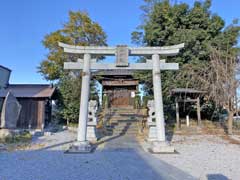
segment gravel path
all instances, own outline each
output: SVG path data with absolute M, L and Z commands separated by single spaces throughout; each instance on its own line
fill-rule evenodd
M 75 139 L 76 134 L 66 131 L 62 131 L 49 136 L 34 138 L 32 145 L 28 150 L 9 152 L 0 152 L 0 180 L 79 180 L 147 180 L 170 179 L 214 179 L 219 180 L 233 179 L 240 180 L 240 146 L 231 144 L 221 138 L 208 135 L 204 136 L 174 136 L 173 143 L 179 154 L 155 154 L 153 155 L 142 150 L 135 139 L 128 136 L 112 137 L 106 138 L 106 142 L 98 146 L 97 150 L 91 154 L 65 154 L 64 152 Z
M 29 150 L 10 152 L 5 152 L 0 154 L 0 179 L 3 180 L 78 180 L 143 180 L 172 179 L 196 179 L 181 170 L 170 165 L 141 150 L 139 145 L 131 137 L 125 136 L 107 138 L 108 140 L 105 144 L 101 144 L 95 152 L 91 154 L 65 154 L 64 152 L 68 147 L 71 142 L 75 139 L 76 135 L 67 131 L 63 131 L 50 136 L 44 136 L 39 138 L 35 138 L 30 149 L 35 149 L 33 150 Z

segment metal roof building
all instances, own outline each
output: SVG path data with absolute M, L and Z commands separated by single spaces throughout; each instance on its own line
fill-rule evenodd
M 9 80 L 11 72 L 11 70 L 1 65 L 0 66 L 0 89 L 5 87 L 9 84 Z
M 55 92 L 55 87 L 50 86 L 52 85 L 44 84 L 12 84 L 10 85 L 9 85 L 5 88 L 0 91 L 0 97 L 6 97 L 6 96 L 9 91 L 17 98 L 50 98 L 52 97 L 54 92 Z

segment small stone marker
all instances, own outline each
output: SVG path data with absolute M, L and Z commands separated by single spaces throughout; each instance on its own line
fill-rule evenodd
M 10 129 L 15 129 L 17 125 L 17 121 L 19 117 L 21 109 L 21 106 L 15 96 L 10 92 L 9 91 L 4 101 L 2 110 L 1 119 L 1 128 Z
M 187 115 L 186 118 L 186 124 L 188 128 L 190 125 L 189 115 Z

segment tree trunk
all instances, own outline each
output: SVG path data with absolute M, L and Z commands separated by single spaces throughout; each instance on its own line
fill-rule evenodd
M 228 134 L 231 135 L 232 135 L 233 131 L 233 117 L 234 113 L 232 111 L 228 111 Z

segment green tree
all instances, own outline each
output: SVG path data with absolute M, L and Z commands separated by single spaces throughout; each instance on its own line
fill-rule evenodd
M 189 67 L 193 68 L 198 68 L 207 64 L 210 60 L 210 50 L 209 46 L 219 46 L 223 51 L 237 45 L 240 27 L 235 23 L 225 28 L 225 23 L 223 19 L 216 14 L 213 14 L 210 10 L 211 4 L 211 0 L 207 0 L 203 2 L 196 1 L 192 7 L 185 3 L 174 4 L 167 0 L 158 1 L 156 0 L 145 0 L 146 4 L 142 7 L 144 18 L 143 22 L 136 31 L 132 33 L 132 42 L 146 46 L 162 46 L 173 45 L 181 43 L 185 43 L 185 48 L 175 57 L 167 57 L 167 62 L 178 62 L 180 66 L 180 71 L 167 71 L 162 73 L 163 89 L 164 97 L 168 97 L 170 88 L 179 87 L 194 87 L 194 82 L 189 80 L 188 71 Z M 152 94 L 152 79 L 151 72 L 146 72 L 144 73 L 140 72 L 135 75 L 144 81 L 145 85 L 145 91 L 150 94 Z M 144 62 L 144 59 L 140 60 Z
M 66 43 L 71 45 L 88 46 L 106 46 L 106 35 L 101 26 L 97 23 L 91 20 L 88 14 L 84 12 L 77 11 L 77 12 L 70 11 L 68 22 L 64 23 L 62 28 L 45 36 L 43 42 L 44 47 L 49 51 L 46 57 L 41 63 L 39 67 L 39 71 L 43 76 L 46 80 L 55 81 L 57 86 L 61 94 L 60 102 L 59 102 L 61 113 L 64 119 L 71 121 L 77 120 L 78 118 L 80 96 L 81 82 L 81 72 L 69 71 L 63 70 L 63 63 L 68 61 L 75 62 L 79 58 L 79 55 L 71 54 L 64 53 L 62 48 L 58 47 L 58 42 Z
M 60 113 L 65 120 L 67 120 L 67 123 L 72 122 L 77 122 L 79 110 L 80 97 L 80 93 L 81 81 L 80 77 L 67 76 L 63 76 L 57 85 L 58 85 L 60 93 L 60 102 L 58 102 L 58 106 L 60 107 Z

